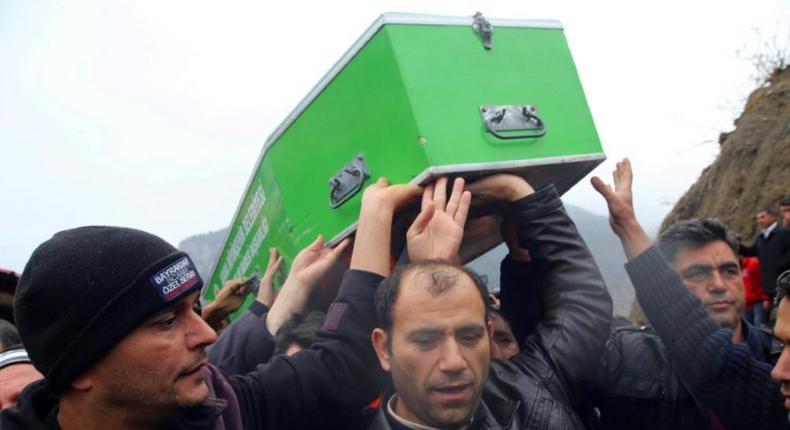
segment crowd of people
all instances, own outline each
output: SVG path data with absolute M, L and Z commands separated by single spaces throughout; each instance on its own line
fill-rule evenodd
M 781 215 L 771 207 L 757 212 L 760 231 L 752 244 L 744 244 L 713 218 L 685 220 L 672 225 L 652 241 L 636 219 L 632 197 L 633 170 L 627 158 L 617 164 L 611 187 L 595 176 L 591 184 L 608 204 L 611 228 L 620 239 L 627 258 L 626 269 L 650 326 L 612 322 L 612 302 L 597 266 L 553 186 L 535 189 L 520 176 L 499 173 L 470 182 L 440 178 L 425 187 L 379 180 L 364 190 L 356 234 L 330 248 L 321 236 L 294 257 L 281 287 L 275 291 L 275 278 L 282 272 L 283 258 L 272 247 L 262 278 L 228 280 L 211 303 L 200 303 L 202 281 L 189 256 L 152 234 L 130 228 L 89 226 L 60 232 L 34 250 L 19 280 L 14 299 L 15 326 L 0 320 L 0 429 L 614 429 L 790 429 L 790 199 L 780 201 Z M 500 265 L 501 281 L 496 295 L 460 261 L 459 252 L 473 204 L 496 208 L 508 254 Z M 420 210 L 406 234 L 404 250 L 393 226 L 402 208 L 421 199 Z M 345 270 L 329 306 L 315 306 L 315 295 L 326 290 L 330 271 Z M 229 317 L 254 293 L 253 304 L 231 322 Z

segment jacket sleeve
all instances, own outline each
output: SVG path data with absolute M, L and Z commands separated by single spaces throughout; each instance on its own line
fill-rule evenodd
M 500 267 L 500 288 L 501 314 L 510 325 L 516 340 L 521 345 L 529 334 L 533 332 L 542 318 L 542 312 L 540 302 L 540 282 L 536 265 L 530 262 L 514 260 L 508 255 L 502 261 Z
M 278 356 L 246 375 L 228 378 L 238 398 L 245 429 L 351 428 L 361 417 L 361 411 L 379 392 L 381 387 L 374 381 L 382 380 L 382 372 L 370 340 L 370 334 L 375 324 L 374 303 L 375 290 L 383 277 L 368 272 L 349 270 L 344 277 L 337 297 L 328 310 L 324 325 L 316 334 L 316 340 L 311 347 L 290 357 Z
M 783 244 L 778 266 L 779 270 L 777 275 L 781 275 L 785 270 L 790 270 L 790 228 L 780 228 L 780 237 Z
M 588 249 L 565 210 L 554 187 L 550 186 L 511 204 L 517 219 L 517 230 L 520 246 L 528 249 L 533 263 L 538 269 L 543 317 L 535 330 L 527 339 L 518 358 L 528 366 L 545 362 L 552 373 L 549 377 L 558 377 L 565 392 L 575 404 L 582 398 L 580 386 L 595 379 L 599 359 L 609 332 L 612 309 L 612 302 L 599 271 Z
M 627 270 L 635 288 L 639 302 L 667 349 L 669 358 L 686 386 L 695 398 L 714 411 L 725 427 L 735 429 L 745 428 L 778 429 L 788 428 L 787 412 L 784 408 L 778 385 L 770 379 L 771 365 L 754 358 L 746 344 L 735 344 L 731 342 L 732 331 L 718 326 L 706 313 L 699 299 L 688 290 L 657 248 L 652 247 L 626 265 Z
M 245 374 L 252 371 L 260 364 L 265 363 L 271 359 L 275 346 L 275 340 L 264 323 L 268 314 L 269 307 L 255 300 L 248 310 L 223 330 L 216 342 L 207 349 L 209 361 L 222 371 L 225 376 Z
M 751 245 L 745 245 L 741 243 L 738 244 L 738 254 L 749 257 L 758 257 L 757 250 L 757 245 L 760 233 L 759 232 Z

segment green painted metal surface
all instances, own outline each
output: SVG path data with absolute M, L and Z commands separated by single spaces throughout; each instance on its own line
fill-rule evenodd
M 601 152 L 600 143 L 562 29 L 548 29 L 496 28 L 492 50 L 482 49 L 477 35 L 468 28 L 452 26 L 426 26 L 391 25 L 384 28 L 392 41 L 419 129 L 428 142 L 424 147 L 429 162 L 435 165 L 548 157 Z M 547 124 L 548 132 L 544 138 L 502 141 L 485 132 L 477 108 L 484 104 L 504 105 L 515 104 L 531 104 L 537 106 L 540 114 Z
M 203 298 L 210 300 L 224 281 L 266 269 L 269 247 L 277 247 L 284 256 L 286 269 L 295 254 L 322 233 L 328 240 L 347 230 L 357 219 L 361 192 L 335 210 L 328 207 L 329 179 L 358 153 L 364 155 L 372 180 L 385 175 L 393 183 L 413 181 L 432 167 L 440 166 L 462 175 L 497 169 L 497 163 L 530 160 L 526 163 L 545 164 L 539 160 L 571 160 L 580 156 L 588 158 L 579 163 L 568 162 L 561 168 L 535 168 L 540 181 L 556 181 L 563 192 L 603 159 L 602 149 L 562 29 L 495 27 L 492 50 L 483 49 L 479 36 L 467 25 L 386 24 L 380 27 L 310 102 L 269 141 L 254 172 Z M 546 136 L 535 139 L 500 140 L 486 131 L 479 112 L 480 105 L 527 105 L 535 105 L 548 130 Z

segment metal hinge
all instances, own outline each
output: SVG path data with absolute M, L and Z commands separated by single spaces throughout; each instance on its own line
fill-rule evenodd
M 473 16 L 474 20 L 473 27 L 474 31 L 481 34 L 483 46 L 486 50 L 490 50 L 492 47 L 492 41 L 493 27 L 490 22 L 485 19 L 481 12 L 475 12 L 477 13 Z

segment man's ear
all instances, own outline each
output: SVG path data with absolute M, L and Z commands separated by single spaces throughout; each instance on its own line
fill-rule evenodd
M 486 322 L 486 329 L 488 334 L 489 340 L 493 340 L 493 335 L 494 329 L 492 320 L 489 318 Z
M 371 337 L 371 341 L 375 351 L 379 359 L 382 369 L 388 372 L 390 371 L 390 359 L 389 340 L 387 332 L 379 328 L 375 328 L 372 332 Z
M 88 391 L 94 387 L 93 378 L 90 369 L 82 373 L 69 384 L 71 388 L 77 391 Z

